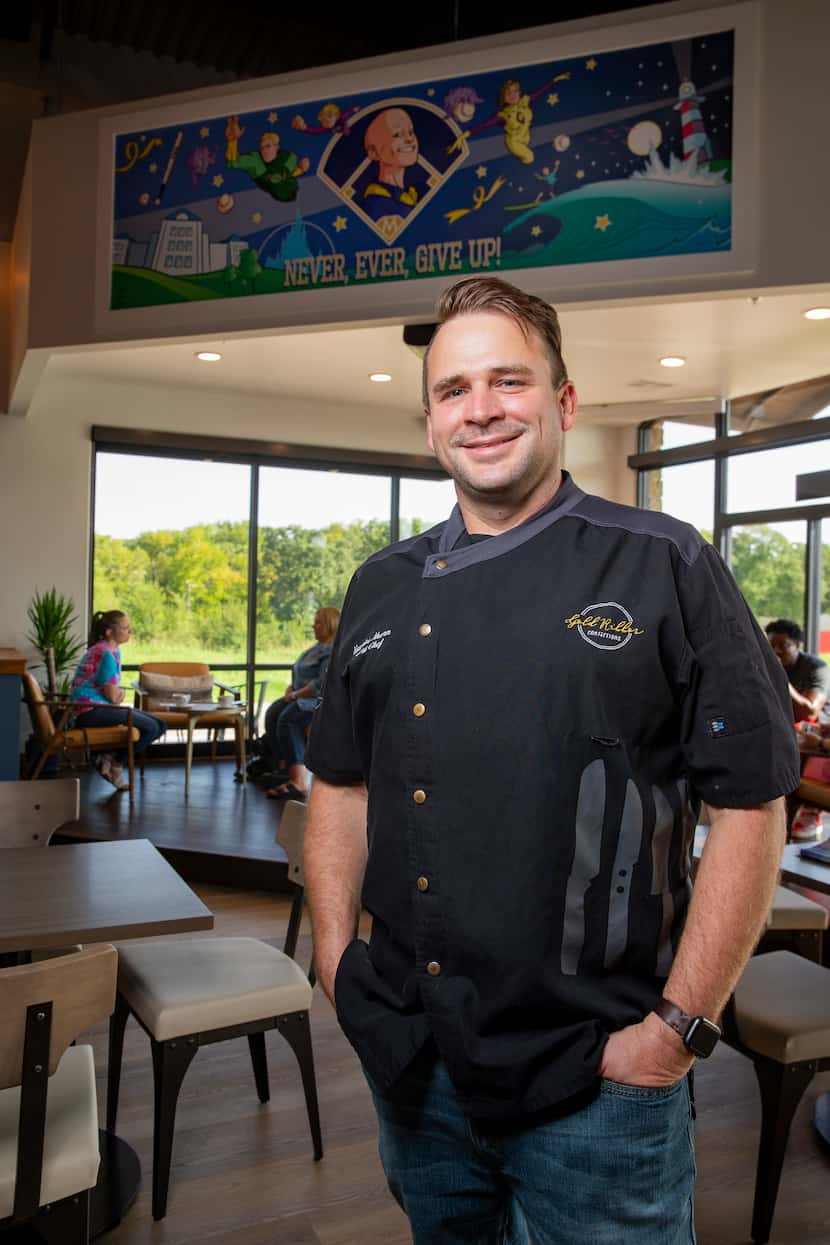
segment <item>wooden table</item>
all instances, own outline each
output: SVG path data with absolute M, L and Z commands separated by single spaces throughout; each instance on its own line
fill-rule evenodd
M 785 846 L 782 859 L 781 870 L 782 881 L 792 883 L 825 894 L 830 894 L 830 866 L 809 860 L 800 856 L 801 847 L 807 844 L 791 843 Z
M 211 717 L 222 714 L 234 716 L 237 720 L 235 727 L 237 763 L 242 782 L 246 783 L 246 766 L 244 720 L 247 707 L 246 702 L 236 701 L 228 705 L 214 701 L 181 703 L 173 701 L 160 701 L 157 706 L 166 712 L 179 713 L 187 717 L 186 767 L 185 776 L 185 799 L 189 798 L 189 790 L 193 751 L 193 736 L 196 728 L 211 728 Z
M 109 941 L 213 928 L 213 915 L 147 839 L 138 839 L 3 850 L 0 856 L 0 952 L 56 947 L 82 942 Z
M 95 942 L 212 929 L 214 916 L 147 839 L 137 839 L 2 850 L 0 854 L 0 952 L 67 946 L 80 942 Z M 91 1199 L 90 1236 L 98 1236 L 118 1224 L 136 1196 L 141 1177 L 140 1163 L 134 1150 L 116 1135 L 99 1129 L 101 1161 L 98 1180 Z

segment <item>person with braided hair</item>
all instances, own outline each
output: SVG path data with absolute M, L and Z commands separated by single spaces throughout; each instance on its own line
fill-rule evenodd
M 121 660 L 120 645 L 132 638 L 129 617 L 120 610 L 94 612 L 91 623 L 87 649 L 80 661 L 72 682 L 69 699 L 75 706 L 74 715 L 77 725 L 85 727 L 119 726 L 127 723 L 127 710 L 123 705 L 124 691 L 121 685 Z M 133 750 L 138 755 L 165 732 L 165 723 L 152 715 L 133 708 L 131 721 L 140 734 Z M 126 754 L 99 753 L 93 763 L 102 777 L 120 791 L 130 789 L 123 775 Z

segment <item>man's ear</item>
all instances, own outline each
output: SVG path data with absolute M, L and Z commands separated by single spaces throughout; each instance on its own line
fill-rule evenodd
M 425 407 L 424 411 L 426 418 L 427 444 L 429 449 L 434 453 L 434 449 L 432 432 L 431 417 L 429 409 Z
M 559 395 L 560 405 L 560 421 L 563 432 L 569 431 L 575 423 L 578 411 L 578 402 L 576 390 L 573 382 L 567 381 L 561 386 Z

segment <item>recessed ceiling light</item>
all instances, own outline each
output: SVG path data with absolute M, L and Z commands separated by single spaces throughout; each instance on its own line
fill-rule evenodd
M 209 351 L 196 352 L 196 358 L 201 361 L 206 362 L 215 362 L 221 360 L 222 356 L 220 353 Z
M 686 365 L 686 358 L 679 356 L 663 356 L 659 361 L 661 366 L 668 368 L 678 368 Z
M 370 382 L 383 383 L 390 382 L 392 379 L 392 375 L 384 372 L 377 372 L 369 375 Z
M 821 320 L 830 319 L 830 307 L 816 307 L 807 310 L 803 313 L 804 317 L 810 320 Z

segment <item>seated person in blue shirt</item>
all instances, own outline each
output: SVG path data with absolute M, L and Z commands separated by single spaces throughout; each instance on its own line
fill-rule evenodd
M 74 718 L 78 727 L 95 727 L 127 725 L 127 708 L 123 707 L 124 691 L 121 687 L 121 662 L 120 645 L 132 638 L 129 617 L 118 609 L 93 614 L 88 641 L 89 647 L 81 659 L 72 683 L 69 699 L 75 705 Z M 160 719 L 133 708 L 132 721 L 140 736 L 134 747 L 134 753 L 139 754 L 165 731 L 165 725 Z M 126 790 L 130 787 L 122 775 L 127 754 L 98 753 L 93 762 L 100 774 L 118 790 Z
M 318 610 L 314 619 L 313 630 L 316 642 L 299 656 L 292 670 L 292 682 L 282 698 L 271 704 L 266 712 L 265 729 L 267 750 L 278 764 L 284 764 L 288 772 L 288 780 L 276 788 L 268 788 L 268 798 L 283 799 L 306 799 L 308 785 L 308 775 L 305 765 L 305 732 L 320 701 L 322 688 L 340 618 L 340 611 L 334 607 L 323 607 Z

